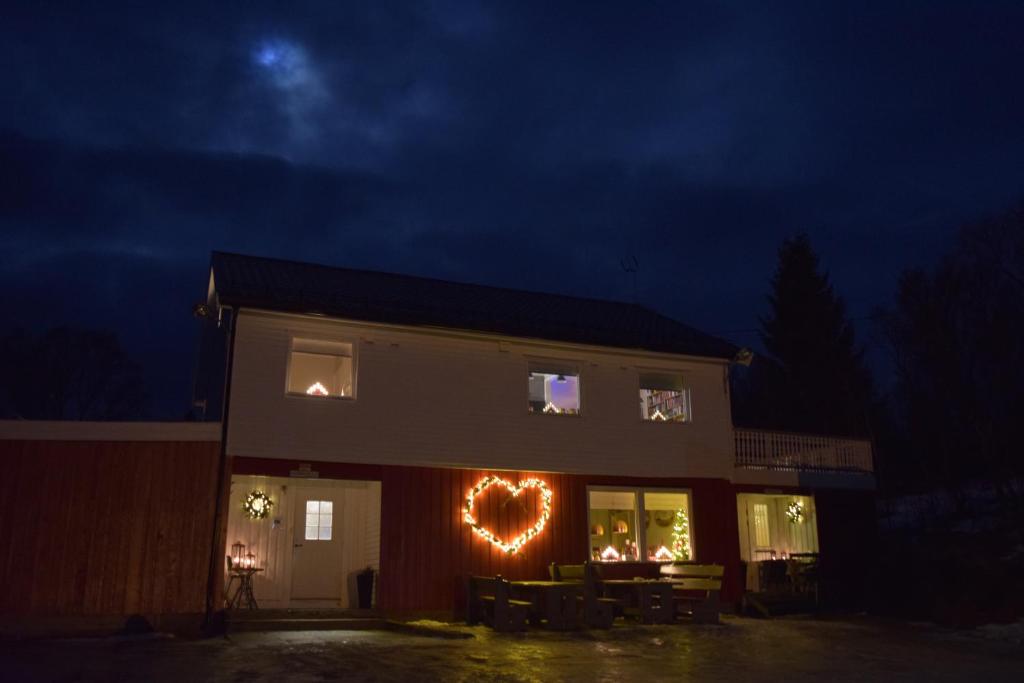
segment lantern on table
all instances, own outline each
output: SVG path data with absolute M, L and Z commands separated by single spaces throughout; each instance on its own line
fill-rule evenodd
M 256 557 L 254 553 L 250 552 L 245 555 L 245 561 L 244 565 L 246 569 L 252 569 L 256 568 Z
M 245 546 L 242 542 L 237 542 L 231 546 L 230 564 L 232 569 L 238 569 L 242 568 L 245 557 Z

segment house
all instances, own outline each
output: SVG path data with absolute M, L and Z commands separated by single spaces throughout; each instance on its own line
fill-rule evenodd
M 204 543 L 174 538 L 173 558 L 202 557 L 210 563 L 205 586 L 176 577 L 192 614 L 202 593 L 208 609 L 221 604 L 227 556 L 243 552 L 258 569 L 253 586 L 261 606 L 355 606 L 355 574 L 369 566 L 378 571 L 374 604 L 387 611 L 451 613 L 461 605 L 466 575 L 499 573 L 510 578 L 543 578 L 550 562 L 577 563 L 587 559 L 629 569 L 631 563 L 686 559 L 726 566 L 723 600 L 737 602 L 756 577 L 748 568 L 772 556 L 814 552 L 844 580 L 857 578 L 866 561 L 872 528 L 874 482 L 869 442 L 738 429 L 731 422 L 728 377 L 739 349 L 642 306 L 221 253 L 212 254 L 207 303 L 197 308 L 203 329 L 195 403 L 220 429 L 215 460 L 207 452 L 195 469 L 192 498 L 169 497 Z M 0 425 L 0 446 L 9 457 L 31 458 L 51 446 L 44 427 Z M 102 447 L 85 445 L 65 428 L 66 439 L 77 450 Z M 81 581 L 88 593 L 90 563 Z M 99 443 L 123 443 L 106 434 Z M 22 614 L 33 609 L 14 600 Z

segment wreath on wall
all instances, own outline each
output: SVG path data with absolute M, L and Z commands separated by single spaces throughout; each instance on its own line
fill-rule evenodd
M 243 502 L 242 507 L 245 514 L 251 519 L 263 519 L 267 517 L 274 504 L 270 497 L 261 490 L 254 490 L 249 493 Z
M 801 523 L 804 518 L 803 504 L 800 500 L 795 500 L 790 502 L 786 510 L 786 515 L 790 523 L 795 524 Z

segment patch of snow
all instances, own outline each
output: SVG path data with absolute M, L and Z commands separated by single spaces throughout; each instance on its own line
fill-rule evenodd
M 989 640 L 1008 642 L 1016 644 L 1020 644 L 1024 643 L 1024 619 L 1015 623 L 1005 624 L 988 624 L 975 629 L 976 635 L 984 639 Z

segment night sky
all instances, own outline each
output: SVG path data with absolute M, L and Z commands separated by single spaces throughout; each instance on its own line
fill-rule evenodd
M 205 295 L 209 250 L 218 249 L 579 295 L 632 300 L 633 284 L 619 262 L 636 256 L 638 301 L 741 344 L 752 345 L 780 241 L 806 230 L 854 317 L 889 302 L 902 267 L 934 264 L 961 223 L 1007 208 L 1024 197 L 1024 2 L 814 2 L 786 4 L 758 2 L 509 3 L 474 5 L 449 2 L 353 3 L 130 3 L 9 3 L 0 22 L 0 271 L 2 330 L 64 323 L 117 330 L 126 347 L 143 362 L 157 415 L 177 418 L 187 409 L 197 326 L 189 307 Z

